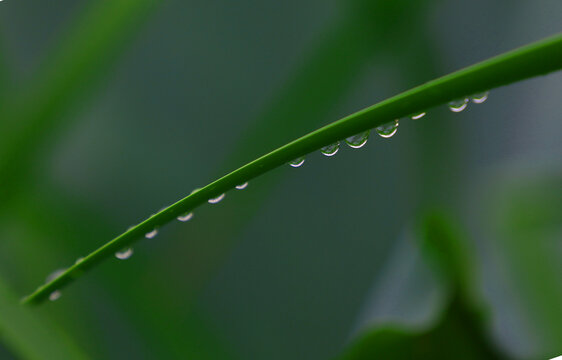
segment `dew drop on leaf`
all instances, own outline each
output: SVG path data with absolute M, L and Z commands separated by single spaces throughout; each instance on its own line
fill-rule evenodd
M 332 144 L 321 148 L 321 153 L 326 156 L 328 156 L 330 157 L 334 155 L 338 152 L 340 145 L 339 141 L 337 142 Z
M 380 126 L 375 129 L 380 136 L 384 138 L 389 138 L 393 136 L 397 131 L 397 129 L 399 125 L 399 120 L 397 119 L 393 121 Z
M 484 102 L 488 99 L 489 93 L 489 91 L 485 91 L 487 92 L 484 92 L 472 95 L 472 102 L 476 104 L 480 104 Z
M 65 269 L 58 269 L 54 271 L 47 276 L 46 281 L 47 283 L 52 281 L 59 277 L 61 275 L 67 270 Z
M 121 260 L 125 260 L 130 258 L 133 254 L 133 248 L 125 248 L 127 249 L 123 249 L 115 253 L 115 257 Z
M 421 118 L 425 116 L 426 114 L 426 112 L 420 112 L 422 113 L 418 113 L 411 116 L 412 121 L 413 120 L 416 120 Z
M 61 296 L 62 295 L 60 291 L 58 290 L 56 290 L 49 295 L 49 299 L 50 301 L 54 301 L 58 300 Z
M 469 99 L 467 98 L 462 99 L 456 100 L 449 102 L 449 109 L 453 112 L 460 112 L 464 110 L 467 106 Z
M 155 229 L 150 232 L 149 232 L 145 234 L 145 238 L 150 239 L 154 238 L 158 233 L 158 229 L 156 227 Z
M 194 215 L 193 212 L 190 212 L 186 213 L 177 217 L 177 220 L 184 222 L 186 222 L 190 220 L 193 216 Z
M 357 149 L 363 147 L 367 142 L 369 135 L 369 130 L 366 131 L 349 137 L 345 140 L 348 145 L 352 148 Z
M 219 202 L 224 199 L 225 195 L 224 193 L 218 196 L 219 197 L 209 199 L 208 202 L 208 203 L 213 204 L 215 204 Z
M 245 182 L 245 183 L 238 185 L 235 186 L 236 189 L 241 190 L 245 189 L 248 185 L 248 182 Z
M 303 165 L 305 161 L 305 157 L 300 157 L 298 158 L 293 160 L 289 162 L 289 165 L 292 167 L 299 167 Z

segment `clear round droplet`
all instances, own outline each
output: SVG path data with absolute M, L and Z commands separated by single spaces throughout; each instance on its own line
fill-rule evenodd
M 186 213 L 177 217 L 177 220 L 184 222 L 186 222 L 193 218 L 193 212 L 188 212 L 190 213 Z
M 363 147 L 367 142 L 369 135 L 370 131 L 368 129 L 367 131 L 354 135 L 345 139 L 346 143 L 352 148 L 357 149 Z
M 480 104 L 484 102 L 488 99 L 489 93 L 489 91 L 485 91 L 487 92 L 484 92 L 472 95 L 471 99 L 473 103 L 478 104 Z
M 155 229 L 150 232 L 149 232 L 145 234 L 145 238 L 150 239 L 154 238 L 158 233 L 158 229 L 156 227 Z
M 425 116 L 426 114 L 426 112 L 420 112 L 422 113 L 415 114 L 411 116 L 411 118 L 412 120 L 416 120 L 421 118 Z
M 208 203 L 213 204 L 215 204 L 219 202 L 224 199 L 225 195 L 224 193 L 218 196 L 219 197 L 209 199 L 208 202 Z
M 54 301 L 58 300 L 61 296 L 62 295 L 60 291 L 58 290 L 56 290 L 49 295 L 49 299 L 50 301 Z
M 299 167 L 303 165 L 305 161 L 305 157 L 300 157 L 298 158 L 293 160 L 289 162 L 289 165 L 292 167 Z
M 397 118 L 396 120 L 380 126 L 375 129 L 380 136 L 384 138 L 389 138 L 393 136 L 397 131 L 398 125 L 399 127 L 399 121 Z
M 241 190 L 245 189 L 248 185 L 248 182 L 245 182 L 245 183 L 235 186 L 236 189 Z
M 133 254 L 133 248 L 125 248 L 127 249 L 123 249 L 115 253 L 115 257 L 121 260 L 125 260 L 130 258 Z
M 449 105 L 449 109 L 453 112 L 460 112 L 464 110 L 467 107 L 469 99 L 468 98 L 464 98 L 464 99 L 455 100 L 450 102 Z
M 326 156 L 330 157 L 335 155 L 338 152 L 340 145 L 339 141 L 337 142 L 321 148 L 321 153 Z

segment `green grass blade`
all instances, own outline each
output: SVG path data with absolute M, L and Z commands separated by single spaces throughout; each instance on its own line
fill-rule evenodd
M 22 301 L 26 303 L 37 303 L 46 299 L 50 293 L 63 287 L 92 267 L 121 249 L 129 246 L 150 231 L 174 220 L 178 215 L 183 214 L 241 184 L 284 164 L 293 159 L 305 155 L 331 143 L 396 119 L 440 105 L 452 100 L 558 70 L 562 68 L 562 35 L 559 34 L 549 38 L 514 50 L 426 83 L 341 119 L 289 143 L 243 166 L 157 213 L 106 244 L 86 257 L 82 262 L 71 267 L 60 276 L 49 283 L 42 286 Z
M 266 150 L 273 144 L 282 144 L 293 135 L 308 129 L 321 126 L 326 116 L 349 90 L 372 57 L 383 52 L 382 47 L 367 48 L 364 29 L 351 26 L 356 20 L 349 17 L 337 19 L 326 26 L 299 58 L 302 59 L 274 98 L 244 133 L 237 146 L 228 152 L 229 157 L 222 165 L 241 163 L 251 158 L 256 151 L 256 140 L 263 139 L 257 146 L 257 151 Z M 183 308 L 181 321 L 169 321 L 177 318 L 177 309 L 169 304 L 177 302 L 179 290 L 173 284 L 161 282 L 157 276 L 144 276 L 138 279 L 132 278 L 126 284 L 113 276 L 102 276 L 101 282 L 116 295 L 117 306 L 128 309 L 125 316 L 130 316 L 127 320 L 134 324 L 146 345 L 160 358 L 184 358 L 192 356 L 195 350 L 199 358 L 233 358 L 229 355 L 210 356 L 231 348 L 213 331 L 204 331 L 208 326 L 201 317 L 197 302 L 191 295 L 182 297 Z M 25 226 L 51 238 L 82 239 L 78 242 L 69 240 L 65 246 L 59 242 L 57 246 L 59 254 L 43 252 L 42 256 L 52 260 L 53 256 L 64 257 L 64 253 L 84 253 L 84 243 L 91 243 L 93 239 L 108 238 L 101 229 L 110 230 L 112 222 L 86 209 L 54 187 L 41 184 L 39 189 L 19 193 L 11 208 L 11 213 L 18 212 L 18 218 L 25 222 Z M 213 266 L 200 266 L 194 272 L 197 279 L 185 280 L 190 292 L 196 293 Z M 214 264 L 219 261 L 217 252 L 224 254 L 230 243 L 214 243 L 210 256 Z M 278 177 L 251 189 L 254 195 L 261 189 L 261 193 L 271 190 L 271 184 L 281 179 Z M 154 289 L 160 289 L 157 296 L 145 299 L 141 285 Z M 144 311 L 148 301 L 155 308 L 149 313 Z M 266 196 L 253 196 L 258 205 Z M 236 222 L 236 229 L 244 227 L 244 222 Z M 214 208 L 223 216 L 224 207 Z M 243 218 L 246 222 L 252 215 L 246 213 Z M 77 316 L 70 311 L 65 317 Z M 341 53 L 345 53 L 345 61 L 341 60 Z M 145 300 L 135 301 L 130 300 L 141 297 Z M 306 113 L 298 112 L 306 106 Z M 133 274 L 120 274 L 125 278 Z M 34 241 L 43 241 L 39 236 Z M 325 102 L 334 105 L 326 107 Z M 126 266 L 126 273 L 132 269 Z M 201 228 L 207 227 L 203 221 Z M 206 249 L 198 249 L 200 254 Z M 30 249 L 37 245 L 30 244 Z

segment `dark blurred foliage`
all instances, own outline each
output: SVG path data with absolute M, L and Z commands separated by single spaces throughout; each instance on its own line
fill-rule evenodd
M 379 326 L 359 339 L 356 343 L 352 344 L 344 356 L 345 359 L 362 359 L 385 358 L 405 359 L 420 358 L 445 359 L 453 358 L 464 359 L 500 359 L 507 358 L 490 339 L 487 329 L 488 320 L 486 309 L 475 300 L 474 284 L 471 279 L 474 272 L 472 259 L 469 258 L 470 250 L 466 248 L 459 231 L 454 229 L 452 225 L 453 221 L 443 214 L 436 213 L 425 216 L 420 222 L 416 237 L 424 257 L 444 286 L 446 294 L 443 308 L 432 324 L 427 325 L 427 329 L 401 329 L 395 326 Z
M 58 301 L 35 308 L 20 308 L 16 298 L 32 291 L 53 270 L 67 266 L 150 214 L 220 175 L 326 123 L 433 78 L 562 30 L 560 1 L 324 0 L 265 2 L 121 0 L 34 2 L 3 0 L 0 9 L 0 358 L 271 359 L 302 358 L 546 358 L 562 354 L 562 244 L 560 192 L 561 74 L 556 74 L 493 91 L 488 101 L 455 115 L 444 109 L 431 109 L 424 118 L 414 122 L 404 119 L 392 140 L 372 138 L 362 150 L 341 149 L 334 159 L 311 153 L 302 169 L 280 168 L 252 182 L 245 191 L 229 193 L 219 205 L 201 207 L 189 223 L 166 226 L 155 240 L 141 241 L 129 261 L 110 260 L 68 288 Z M 402 234 L 412 232 L 410 245 L 403 247 Z

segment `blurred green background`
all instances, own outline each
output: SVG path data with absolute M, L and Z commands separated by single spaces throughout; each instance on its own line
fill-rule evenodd
M 430 109 L 422 120 L 402 120 L 397 135 L 388 140 L 373 135 L 365 147 L 356 151 L 344 146 L 334 158 L 311 153 L 301 169 L 281 168 L 251 182 L 246 190 L 229 192 L 220 204 L 201 207 L 190 222 L 170 224 L 155 239 L 138 242 L 134 256 L 126 261 L 111 259 L 66 289 L 58 301 L 31 308 L 20 308 L 15 301 L 41 284 L 49 273 L 72 263 L 144 218 L 231 170 L 307 132 L 423 82 L 516 47 L 562 31 L 562 2 L 555 0 L 523 1 L 367 0 L 211 1 L 101 0 L 48 2 L 5 0 L 0 3 L 0 358 L 185 359 L 324 359 L 342 356 L 352 358 L 547 358 L 562 354 L 562 141 L 562 74 L 558 73 L 492 91 L 489 100 L 455 115 L 445 108 Z

